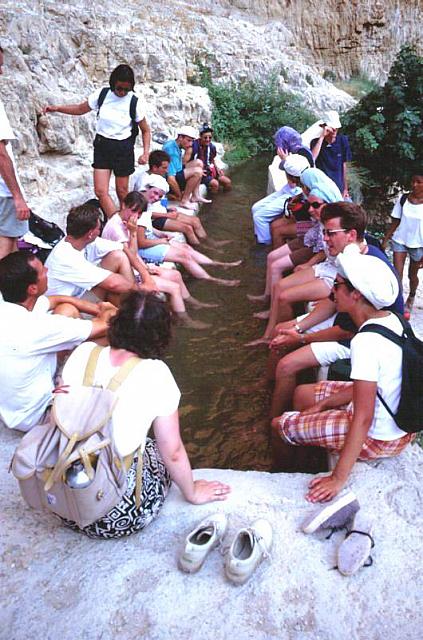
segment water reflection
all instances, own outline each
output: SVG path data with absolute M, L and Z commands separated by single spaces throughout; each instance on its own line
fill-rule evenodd
M 253 307 L 246 298 L 246 292 L 260 292 L 263 286 L 266 252 L 256 246 L 253 237 L 250 211 L 252 203 L 263 196 L 266 183 L 268 158 L 248 162 L 233 173 L 234 190 L 228 194 L 215 196 L 212 204 L 202 207 L 201 218 L 210 236 L 217 239 L 233 239 L 233 243 L 225 247 L 223 254 L 209 253 L 225 260 L 245 259 L 242 266 L 225 272 L 218 268 L 208 269 L 212 274 L 242 279 L 238 288 L 227 288 L 191 279 L 187 280 L 192 294 L 202 300 L 220 303 L 218 308 L 195 311 L 193 317 L 212 323 L 212 328 L 204 332 L 195 332 L 183 329 L 177 329 L 173 345 L 167 360 L 182 391 L 182 397 L 180 410 L 182 435 L 194 467 L 207 467 L 268 470 L 271 463 L 268 428 L 268 398 L 265 389 L 245 394 L 245 387 L 262 377 L 266 359 L 266 349 L 252 350 L 243 348 L 244 343 L 258 335 L 263 323 L 252 318 Z

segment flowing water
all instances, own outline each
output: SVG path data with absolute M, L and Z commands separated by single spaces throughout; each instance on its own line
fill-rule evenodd
M 234 187 L 232 193 L 215 195 L 212 204 L 203 206 L 200 216 L 211 238 L 233 240 L 232 244 L 222 247 L 222 255 L 210 250 L 209 255 L 219 260 L 244 259 L 242 266 L 225 271 L 216 267 L 206 267 L 212 275 L 242 279 L 239 287 L 230 288 L 190 278 L 187 283 L 192 294 L 203 301 L 219 303 L 219 308 L 193 311 L 192 316 L 212 324 L 211 329 L 200 331 L 178 328 L 167 361 L 182 392 L 180 408 L 181 431 L 193 466 L 198 467 L 269 470 L 271 461 L 269 443 L 268 396 L 265 390 L 249 392 L 245 389 L 263 375 L 267 352 L 266 348 L 248 349 L 242 345 L 247 341 L 259 336 L 264 328 L 264 322 L 252 318 L 252 313 L 258 309 L 247 300 L 246 292 L 262 292 L 267 252 L 255 244 L 250 211 L 252 203 L 266 194 L 268 157 L 251 161 L 236 169 L 232 175 Z

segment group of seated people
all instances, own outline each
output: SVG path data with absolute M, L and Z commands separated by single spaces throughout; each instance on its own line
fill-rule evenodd
M 66 219 L 66 234 L 51 251 L 44 264 L 35 254 L 24 250 L 11 253 L 0 260 L 1 328 L 0 350 L 3 366 L 0 375 L 3 390 L 0 417 L 6 427 L 25 432 L 50 421 L 52 402 L 56 393 L 61 393 L 65 385 L 79 384 L 91 352 L 98 343 L 104 347 L 96 367 L 95 384 L 105 388 L 122 365 L 135 354 L 140 362 L 118 390 L 120 409 L 112 414 L 113 429 L 119 452 L 123 457 L 141 447 L 143 451 L 143 480 L 141 506 L 135 506 L 135 466 L 128 470 L 128 487 L 118 509 L 85 528 L 84 533 L 96 537 L 119 537 L 140 530 L 158 513 L 173 478 L 187 500 L 195 504 L 226 498 L 231 488 L 221 482 L 193 480 L 189 461 L 180 436 L 178 416 L 179 390 L 169 369 L 161 359 L 171 336 L 171 320 L 191 329 L 206 329 L 211 325 L 191 317 L 187 311 L 217 306 L 199 300 L 191 295 L 179 270 L 166 263 L 173 262 L 198 279 L 226 286 L 237 286 L 240 281 L 217 277 L 205 271 L 207 267 L 236 268 L 242 261 L 228 262 L 213 259 L 199 250 L 200 244 L 208 250 L 221 252 L 229 240 L 215 240 L 207 235 L 199 217 L 191 210 L 201 201 L 200 184 L 203 180 L 211 192 L 231 188 L 231 181 L 215 163 L 216 150 L 211 141 L 212 129 L 206 125 L 199 136 L 193 127 L 182 127 L 176 139 L 163 146 L 169 150 L 154 150 L 148 156 L 148 170 L 136 175 L 133 187 L 122 199 L 118 211 L 105 212 L 96 199 L 71 208 Z M 151 424 L 154 430 L 155 442 L 146 436 Z M 168 206 L 167 197 L 171 191 L 175 206 Z M 182 149 L 186 153 L 180 170 L 177 157 L 182 161 Z M 75 523 L 63 522 L 74 529 Z
M 162 294 L 168 294 L 173 315 L 184 325 L 199 330 L 210 326 L 191 318 L 186 310 L 213 306 L 192 297 L 179 271 L 161 266 L 165 260 L 178 263 L 193 277 L 232 287 L 240 282 L 211 276 L 204 267 L 234 267 L 241 263 L 216 261 L 197 249 L 200 244 L 214 250 L 226 243 L 210 239 L 199 218 L 189 214 L 196 202 L 204 201 L 199 189 L 202 180 L 213 193 L 220 187 L 230 189 L 230 179 L 215 165 L 210 126 L 205 126 L 197 141 L 194 128 L 182 126 L 175 140 L 149 155 L 149 169 L 136 177 L 132 190 L 122 198 L 119 209 L 108 216 L 103 227 L 100 206 L 92 200 L 71 209 L 66 220 L 66 235 L 52 250 L 45 264 L 30 252 L 11 253 L 0 261 L 0 292 L 2 296 L 0 352 L 3 364 L 0 379 L 4 393 L 0 413 L 5 426 L 25 432 L 50 419 L 54 389 L 63 389 L 62 384 L 79 384 L 96 343 L 104 345 L 95 373 L 95 384 L 105 388 L 122 365 L 134 355 L 141 360 L 118 390 L 122 408 L 111 416 L 116 439 L 122 457 L 143 445 L 143 499 L 140 507 L 135 506 L 135 466 L 128 470 L 128 489 L 117 509 L 82 530 L 96 538 L 122 536 L 143 528 L 158 513 L 173 478 L 187 500 L 195 504 L 225 499 L 231 490 L 225 483 L 193 479 L 190 464 L 180 436 L 178 418 L 179 390 L 168 368 L 161 359 L 170 337 L 170 314 Z M 263 294 L 249 296 L 251 300 L 268 303 L 270 309 L 255 315 L 268 321 L 263 337 L 249 344 L 270 346 L 266 379 L 275 384 L 270 410 L 275 457 L 286 455 L 285 445 L 320 445 L 340 455 L 331 474 L 313 479 L 306 497 L 312 502 L 332 500 L 345 485 L 356 460 L 397 455 L 414 437 L 400 429 L 376 396 L 380 393 L 394 412 L 399 402 L 401 383 L 401 349 L 379 335 L 359 332 L 366 324 L 376 322 L 401 335 L 403 326 L 394 312 L 403 313 L 402 291 L 398 276 L 382 250 L 366 235 L 367 217 L 362 207 L 350 202 L 343 158 L 339 185 L 314 164 L 322 149 L 336 144 L 337 127 L 329 127 L 330 115 L 320 124 L 321 136 L 310 151 L 293 128 L 282 127 L 276 141 L 288 185 L 252 208 L 257 239 L 270 243 L 272 222 L 274 247 L 267 257 L 266 285 Z M 328 365 L 342 358 L 351 358 L 351 381 L 327 381 L 297 386 L 297 374 L 305 369 Z M 167 208 L 166 197 L 170 191 L 180 205 Z M 305 314 L 297 315 L 297 305 L 312 303 Z M 141 413 L 137 390 L 147 390 Z M 63 366 L 62 378 L 56 378 L 57 355 Z M 168 234 L 183 232 L 186 245 Z M 146 438 L 152 424 L 156 441 Z
M 307 499 L 313 502 L 333 499 L 346 483 L 355 461 L 397 455 L 414 437 L 400 429 L 379 398 L 380 395 L 394 414 L 400 401 L 402 372 L 402 348 L 376 333 L 360 331 L 366 324 L 377 323 L 402 336 L 403 330 L 401 319 L 404 309 L 401 281 L 377 240 L 367 233 L 367 215 L 364 209 L 351 201 L 345 183 L 339 186 L 322 170 L 314 166 L 316 146 L 321 149 L 322 141 L 308 149 L 297 132 L 285 126 L 276 133 L 275 140 L 287 181 L 283 188 L 255 204 L 252 209 L 255 234 L 259 242 L 274 244 L 268 254 L 264 293 L 247 295 L 252 302 L 266 304 L 269 308 L 253 316 L 268 321 L 263 336 L 248 343 L 249 348 L 264 345 L 270 349 L 264 379 L 258 382 L 273 387 L 270 411 L 275 469 L 293 445 L 320 446 L 337 455 L 337 462 L 328 476 L 314 478 L 310 483 Z M 338 361 L 350 359 L 350 373 L 341 380 L 324 380 L 311 384 L 298 384 L 300 372 L 331 366 Z M 285 138 L 281 149 L 280 137 Z

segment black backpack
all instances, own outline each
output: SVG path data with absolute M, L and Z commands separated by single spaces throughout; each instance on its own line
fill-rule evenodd
M 51 245 L 52 248 L 63 238 L 65 234 L 59 226 L 52 222 L 46 220 L 31 211 L 29 221 L 29 230 L 38 238 Z
M 414 433 L 423 430 L 423 342 L 416 337 L 409 323 L 400 316 L 401 315 L 395 314 L 401 322 L 404 331 L 401 336 L 381 325 L 374 323 L 366 325 L 360 329 L 358 333 L 369 332 L 377 333 L 390 340 L 402 348 L 402 371 L 401 394 L 397 412 L 394 414 L 378 391 L 378 397 L 399 428 L 408 433 Z
M 139 133 L 139 127 L 136 121 L 136 111 L 138 99 L 137 95 L 132 95 L 131 99 L 129 112 L 132 123 L 131 136 L 135 142 L 135 140 Z M 109 87 L 105 87 L 101 89 L 98 100 L 97 117 L 99 117 L 100 110 L 103 103 L 110 89 Z

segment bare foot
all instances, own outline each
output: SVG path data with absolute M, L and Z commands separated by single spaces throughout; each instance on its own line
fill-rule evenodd
M 270 314 L 270 309 L 266 310 L 259 312 L 253 314 L 253 317 L 259 319 L 266 320 L 269 318 Z
M 213 266 L 219 266 L 225 268 L 225 269 L 228 268 L 236 267 L 242 264 L 243 260 L 242 259 L 237 261 L 231 262 L 227 262 L 213 261 Z
M 194 202 L 205 203 L 210 203 L 213 201 L 210 199 L 206 199 L 200 196 L 196 196 L 198 197 L 192 197 L 192 201 Z
M 208 245 L 215 248 L 225 246 L 229 244 L 233 243 L 233 240 L 215 240 L 209 237 L 207 237 L 206 241 Z
M 214 282 L 221 285 L 231 287 L 239 286 L 241 282 L 240 280 L 230 280 L 212 277 L 208 280 Z
M 257 339 L 246 343 L 243 345 L 246 347 L 254 347 L 264 345 L 268 345 L 270 342 L 270 340 L 271 339 L 262 337 L 262 338 Z
M 185 299 L 185 303 L 187 303 L 191 305 L 194 309 L 209 308 L 215 308 L 219 307 L 219 304 L 202 302 L 192 296 L 188 297 L 190 298 Z
M 187 328 L 198 330 L 203 330 L 207 329 L 211 327 L 211 325 L 194 319 L 190 317 L 188 313 L 185 312 L 181 313 L 176 314 L 178 325 L 182 327 Z
M 183 201 L 180 202 L 180 207 L 191 210 L 196 210 L 197 208 L 195 202 Z
M 258 295 L 247 294 L 247 297 L 250 301 L 255 302 L 267 302 L 270 298 L 271 297 L 266 294 Z

